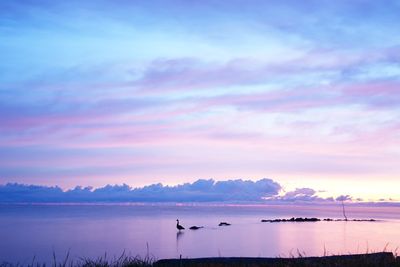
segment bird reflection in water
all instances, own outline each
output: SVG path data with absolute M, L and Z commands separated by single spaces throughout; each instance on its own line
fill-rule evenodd
M 185 232 L 179 231 L 176 233 L 176 239 L 178 243 L 179 241 L 179 239 L 181 239 L 184 233 Z
M 183 237 L 184 233 L 183 231 L 177 231 L 176 236 L 176 251 L 177 255 L 176 253 L 177 256 L 180 255 L 180 251 L 179 244 L 181 238 Z

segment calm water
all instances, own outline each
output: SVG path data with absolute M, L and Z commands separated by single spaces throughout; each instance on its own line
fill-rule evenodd
M 393 252 L 400 244 L 400 208 L 347 207 L 348 218 L 374 218 L 382 220 L 377 222 L 327 222 L 305 223 L 261 223 L 260 219 L 285 218 L 296 216 L 309 216 L 341 218 L 341 206 L 253 206 L 191 205 L 18 205 L 0 205 L 0 262 L 5 261 L 25 263 L 31 262 L 34 255 L 38 261 L 51 261 L 53 250 L 61 260 L 69 249 L 71 258 L 84 257 L 96 258 L 107 253 L 108 257 L 121 255 L 124 250 L 127 254 L 146 256 L 147 253 L 157 258 L 196 257 L 217 256 L 289 256 L 299 251 L 308 255 L 323 255 L 325 249 L 327 254 L 352 253 L 383 250 L 385 246 Z M 177 217 L 183 226 L 201 225 L 206 228 L 195 231 L 186 230 L 178 234 L 175 226 Z M 228 227 L 217 227 L 222 220 L 233 224 Z

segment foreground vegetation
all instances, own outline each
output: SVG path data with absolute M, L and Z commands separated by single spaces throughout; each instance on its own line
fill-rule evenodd
M 176 260 L 163 260 L 155 262 L 153 266 L 172 267 L 172 266 L 193 267 L 223 267 L 227 266 L 240 267 L 244 266 L 249 267 L 320 267 L 318 266 L 328 267 L 400 267 L 400 259 L 396 257 L 391 253 L 381 252 L 383 253 L 379 253 L 356 255 L 333 256 L 321 257 L 301 257 L 301 256 L 294 258 L 212 258 L 198 259 Z
M 55 258 L 53 263 L 49 265 L 44 264 L 33 261 L 28 264 L 21 264 L 1 263 L 0 267 L 20 267 L 24 266 L 33 267 L 45 267 L 49 266 L 54 267 L 142 267 L 224 267 L 226 266 L 241 267 L 310 267 L 324 266 L 325 267 L 400 267 L 400 258 L 389 252 L 353 255 L 314 257 L 302 257 L 300 254 L 298 257 L 288 258 L 221 258 L 180 259 L 161 260 L 157 261 L 148 257 L 144 258 L 134 257 L 123 255 L 118 258 L 108 259 L 106 256 L 95 259 L 81 259 L 77 261 L 68 260 L 68 255 L 62 262 L 58 262 Z

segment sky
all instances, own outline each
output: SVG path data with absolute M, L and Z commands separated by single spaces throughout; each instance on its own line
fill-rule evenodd
M 50 186 L 57 185 L 67 190 L 77 185 L 101 187 L 107 184 L 127 184 L 136 188 L 155 183 L 173 185 L 211 178 L 217 181 L 241 178 L 255 181 L 270 177 L 288 191 L 298 188 L 313 188 L 322 196 L 350 195 L 367 199 L 400 199 L 400 26 L 400 1 L 294 1 L 285 0 L 273 1 L 211 1 L 160 1 L 83 1 L 0 1 L 0 185 L 12 182 Z

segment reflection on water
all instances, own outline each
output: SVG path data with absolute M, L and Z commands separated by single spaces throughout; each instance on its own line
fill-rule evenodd
M 176 236 L 176 255 L 178 255 L 180 251 L 180 247 L 179 242 L 180 240 L 183 236 L 184 232 L 182 231 L 177 231 Z
M 25 205 L 0 205 L 0 261 L 30 263 L 34 255 L 38 261 L 51 261 L 53 250 L 60 259 L 70 250 L 71 258 L 82 257 L 94 258 L 105 254 L 118 256 L 125 250 L 128 254 L 145 256 L 149 253 L 157 258 L 200 257 L 225 256 L 288 256 L 295 255 L 299 252 L 306 255 L 315 255 L 364 252 L 382 250 L 389 243 L 388 250 L 393 250 L 400 245 L 400 208 L 354 207 L 347 207 L 348 216 L 352 218 L 374 218 L 382 220 L 375 222 L 346 222 L 280 223 L 261 223 L 260 219 L 287 218 L 295 216 L 326 218 L 325 217 L 341 218 L 341 207 L 329 206 L 221 206 L 131 205 L 39 205 L 33 206 Z M 176 228 L 176 217 L 186 229 L 180 232 Z M 193 225 L 203 225 L 204 229 L 192 230 L 187 229 Z M 222 221 L 230 222 L 231 226 L 217 226 Z
M 176 235 L 177 245 L 178 247 L 179 240 L 182 236 L 184 233 L 183 231 L 177 231 Z

